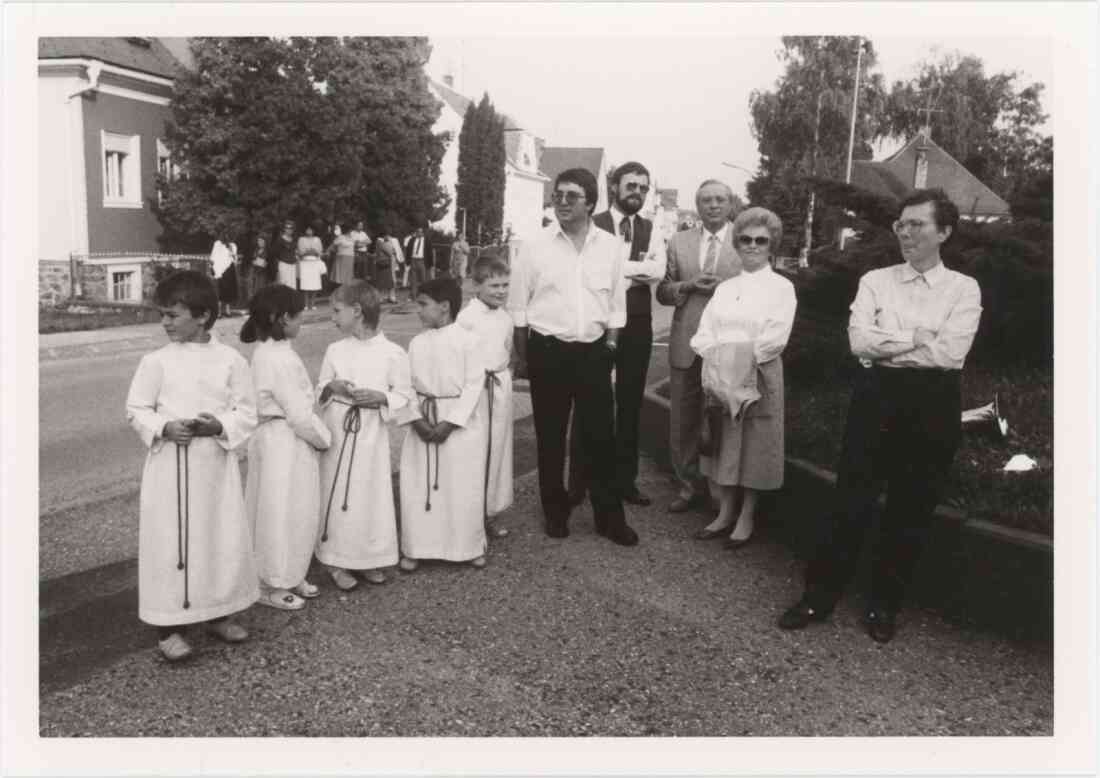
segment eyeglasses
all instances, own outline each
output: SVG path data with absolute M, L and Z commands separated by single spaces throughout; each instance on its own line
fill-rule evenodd
M 760 247 L 767 246 L 770 242 L 770 237 L 764 236 L 752 236 L 743 234 L 738 236 L 737 239 L 739 245 L 744 246 L 755 245 Z
M 584 193 L 572 191 L 565 192 L 563 191 L 555 191 L 552 195 L 551 200 L 556 206 L 564 203 L 573 206 L 586 197 Z
M 641 185 L 632 181 L 622 186 L 622 189 L 627 192 L 638 192 L 644 195 L 650 191 L 650 187 L 647 185 Z
M 897 234 L 907 231 L 912 231 L 914 232 L 922 230 L 926 226 L 927 222 L 920 220 L 911 219 L 909 220 L 895 220 L 892 225 L 893 231 Z

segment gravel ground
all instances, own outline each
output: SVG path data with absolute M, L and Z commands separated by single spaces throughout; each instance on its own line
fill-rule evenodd
M 638 548 L 622 549 L 593 534 L 589 509 L 575 511 L 568 540 L 554 541 L 542 535 L 534 474 L 518 478 L 516 504 L 505 520 L 513 533 L 493 544 L 488 569 L 425 563 L 418 572 L 344 595 L 315 571 L 323 596 L 296 614 L 255 607 L 241 617 L 254 636 L 235 648 L 196 636 L 197 657 L 185 664 L 167 667 L 153 648 L 154 636 L 134 620 L 133 651 L 60 687 L 42 678 L 39 727 L 42 736 L 570 736 L 1051 735 L 1053 731 L 1053 664 L 1051 644 L 1014 642 L 993 633 L 952 626 L 925 610 L 903 612 L 894 643 L 877 646 L 858 627 L 859 598 L 846 598 L 828 623 L 788 634 L 773 626 L 779 611 L 800 593 L 798 565 L 786 549 L 765 538 L 733 554 L 689 536 L 709 519 L 699 514 L 671 517 L 662 507 L 673 495 L 665 476 L 646 460 L 638 483 L 656 498 L 653 508 L 630 510 L 630 520 L 643 538 Z

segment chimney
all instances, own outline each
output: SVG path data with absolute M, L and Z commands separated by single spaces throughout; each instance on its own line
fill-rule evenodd
M 454 89 L 454 78 L 452 74 L 445 74 L 442 78 L 444 84 L 448 87 Z

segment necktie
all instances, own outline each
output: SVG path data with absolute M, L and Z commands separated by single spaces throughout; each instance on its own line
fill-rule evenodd
M 632 225 L 629 216 L 624 216 L 620 223 L 620 233 L 624 241 L 629 244 L 632 244 Z
M 709 238 L 707 251 L 703 265 L 702 274 L 714 274 L 716 270 L 718 247 L 718 237 L 712 233 Z

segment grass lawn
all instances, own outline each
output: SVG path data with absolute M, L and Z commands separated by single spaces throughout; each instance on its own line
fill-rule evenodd
M 978 433 L 966 432 L 956 456 L 951 480 L 944 502 L 965 512 L 968 516 L 1051 536 L 1053 529 L 1053 366 L 1033 367 L 967 364 L 963 371 L 962 407 L 966 409 L 986 405 L 997 394 L 1002 415 L 1010 424 L 1007 439 L 997 441 Z M 784 357 L 786 384 L 786 453 L 835 470 L 850 396 L 850 371 L 856 368 L 847 346 L 846 319 L 816 315 L 813 311 L 800 311 Z M 1012 455 L 1024 452 L 1039 463 L 1038 469 L 1025 473 L 1006 473 L 1001 470 Z

